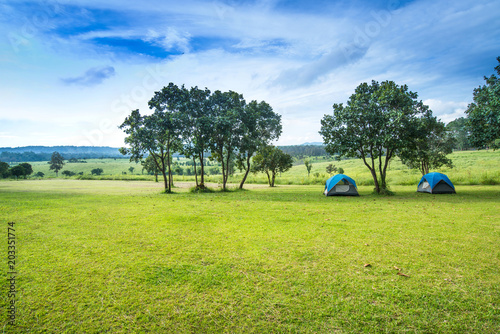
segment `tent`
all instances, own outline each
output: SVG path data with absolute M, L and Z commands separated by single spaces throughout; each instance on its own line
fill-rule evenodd
M 441 173 L 433 172 L 434 173 L 429 173 L 423 176 L 418 186 L 417 191 L 420 192 L 425 192 L 435 194 L 456 193 L 454 186 L 447 176 Z
M 327 196 L 359 196 L 355 182 L 353 179 L 343 174 L 338 174 L 331 177 L 326 181 L 324 194 Z

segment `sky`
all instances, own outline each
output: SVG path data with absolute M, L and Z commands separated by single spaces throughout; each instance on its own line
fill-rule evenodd
M 493 74 L 500 51 L 500 0 L 358 0 L 350 1 L 262 0 L 192 1 L 146 0 L 142 1 L 114 0 L 44 0 L 40 1 L 0 0 L 0 147 L 15 147 L 33 145 L 124 146 L 125 135 L 118 127 L 132 110 L 139 109 L 144 114 L 150 113 L 147 103 L 154 93 L 170 83 L 224 91 L 232 90 L 242 94 L 246 101 L 267 101 L 282 118 L 283 132 L 276 145 L 291 145 L 323 141 L 318 133 L 323 115 L 332 113 L 333 103 L 346 103 L 358 85 L 364 82 L 392 80 L 401 85 L 406 84 L 445 124 L 463 115 L 472 98 L 473 89 L 485 83 L 483 77 Z

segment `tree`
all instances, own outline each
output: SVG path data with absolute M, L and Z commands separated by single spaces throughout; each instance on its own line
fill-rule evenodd
M 186 103 L 184 105 L 183 119 L 184 125 L 182 134 L 184 143 L 182 151 L 186 157 L 193 159 L 193 163 L 195 175 L 196 187 L 201 190 L 205 189 L 204 180 L 205 174 L 205 154 L 210 148 L 210 143 L 213 133 L 213 127 L 212 110 L 210 104 L 211 101 L 210 96 L 211 92 L 206 88 L 203 90 L 193 86 L 189 91 L 186 90 L 184 95 Z M 196 160 L 198 160 L 201 169 L 200 176 L 200 182 L 198 182 L 198 170 L 196 166 Z
M 466 150 L 472 148 L 469 137 L 470 136 L 469 129 L 467 123 L 467 118 L 461 117 L 452 121 L 446 125 L 446 129 L 448 132 L 450 137 L 454 138 L 454 143 L 453 148 L 459 150 Z
M 242 95 L 232 91 L 226 92 L 215 91 L 210 97 L 210 102 L 213 130 L 210 142 L 210 146 L 212 153 L 211 157 L 221 163 L 223 190 L 226 190 L 227 181 L 230 174 L 230 165 L 234 157 L 234 153 L 240 146 L 243 129 L 242 122 L 242 116 L 245 105 L 245 101 Z
M 328 164 L 326 168 L 326 172 L 331 175 L 332 174 L 336 172 L 337 171 L 337 167 L 335 165 L 331 164 Z
M 161 91 L 155 92 L 155 94 L 148 103 L 150 109 L 154 109 L 154 113 L 150 116 L 144 116 L 144 127 L 153 137 L 153 146 L 150 145 L 154 150 L 148 152 L 159 159 L 163 165 L 162 169 L 168 171 L 168 181 L 165 177 L 166 172 L 163 172 L 165 181 L 167 184 L 166 192 L 170 193 L 173 185 L 173 175 L 171 165 L 173 153 L 178 152 L 182 149 L 182 143 L 181 136 L 183 132 L 183 118 L 184 106 L 186 99 L 186 91 L 183 86 L 180 88 L 171 82 L 167 87 L 163 87 Z M 147 141 L 151 142 L 151 139 L 143 138 Z M 136 162 L 140 160 L 139 157 Z
M 278 139 L 282 131 L 281 116 L 275 113 L 270 105 L 264 101 L 258 102 L 254 100 L 245 106 L 242 116 L 242 138 L 241 138 L 236 161 L 238 169 L 245 171 L 244 175 L 240 184 L 239 188 L 242 189 L 244 184 L 251 169 L 251 158 L 260 148 L 269 145 L 274 140 Z
M 488 146 L 494 149 L 500 148 L 500 78 L 494 74 L 489 77 L 484 77 L 487 84 L 474 89 L 473 94 L 473 98 L 474 102 L 469 105 L 466 111 L 468 124 L 471 133 L 470 136 L 471 143 L 476 147 L 483 147 Z M 500 77 L 500 57 L 496 57 L 499 64 L 495 68 L 496 72 Z
M 0 177 L 5 178 L 7 178 L 10 174 L 9 167 L 10 167 L 8 163 L 0 161 Z
M 10 174 L 11 174 L 16 177 L 16 181 L 20 176 L 25 176 L 26 174 L 26 172 L 22 165 L 17 165 L 11 168 L 10 169 Z
M 412 149 L 403 148 L 399 155 L 401 159 L 402 163 L 413 169 L 418 169 L 423 175 L 428 174 L 430 169 L 438 168 L 444 165 L 453 168 L 452 160 L 446 157 L 452 152 L 454 144 L 454 139 L 447 133 L 445 125 L 430 114 L 427 117 L 422 117 L 419 124 L 421 132 L 425 133 L 425 138 L 424 136 L 416 138 L 416 147 Z
M 22 163 L 18 165 L 22 166 L 24 168 L 25 172 L 24 176 L 25 178 L 33 173 L 32 165 L 28 163 Z
M 103 173 L 103 169 L 101 168 L 94 168 L 96 169 L 92 169 L 91 172 L 92 175 L 96 175 L 98 176 L 102 174 Z
M 308 173 L 308 177 L 310 176 L 310 172 L 312 168 L 312 164 L 309 159 L 310 158 L 306 158 L 304 161 L 305 166 Z
M 37 177 L 42 178 L 46 175 L 42 172 L 40 171 L 38 172 L 33 176 Z
M 158 167 L 159 163 L 154 161 L 154 157 L 151 155 L 149 155 L 145 160 L 141 161 L 141 163 L 143 167 L 143 169 L 145 169 L 148 174 L 152 174 L 155 175 L 155 181 L 158 182 L 158 174 L 160 171 Z
M 387 170 L 390 160 L 404 148 L 411 150 L 416 146 L 416 138 L 423 135 L 419 130 L 419 116 L 429 113 L 429 109 L 421 101 L 417 101 L 417 94 L 408 90 L 406 85 L 400 86 L 391 81 L 379 83 L 373 80 L 371 86 L 364 82 L 358 86 L 347 102 L 346 106 L 339 104 L 333 104 L 333 115 L 325 115 L 321 122 L 322 126 L 320 132 L 326 145 L 325 149 L 331 155 L 337 154 L 338 161 L 342 156 L 361 158 L 373 177 L 376 193 L 384 193 L 388 192 L 386 181 Z
M 49 169 L 52 170 L 54 170 L 56 173 L 56 178 L 58 175 L 58 171 L 62 169 L 65 163 L 64 164 L 64 159 L 62 155 L 57 152 L 53 152 L 51 159 L 49 163 L 50 165 Z
M 267 146 L 260 149 L 258 153 L 253 157 L 253 173 L 262 172 L 266 173 L 270 187 L 274 187 L 276 174 L 285 172 L 291 168 L 293 164 L 293 160 L 292 156 L 284 152 L 278 148 L 273 146 Z
M 133 167 L 129 167 L 128 169 L 130 172 L 132 174 L 135 168 Z
M 139 110 L 134 110 L 119 127 L 128 135 L 125 139 L 125 143 L 131 148 L 120 148 L 120 152 L 125 155 L 130 155 L 130 161 L 138 162 L 142 160 L 145 154 L 149 154 L 152 158 L 158 169 L 162 174 L 164 181 L 165 192 L 171 193 L 171 172 L 169 169 L 167 177 L 167 168 L 170 163 L 170 157 L 173 147 L 172 142 L 179 140 L 170 129 L 170 117 L 161 111 L 157 111 L 153 114 L 148 116 L 141 116 Z
M 62 170 L 62 174 L 68 177 L 70 177 L 75 175 L 77 174 L 73 172 L 68 170 L 64 170 L 63 172 Z M 98 173 L 97 175 L 99 175 Z

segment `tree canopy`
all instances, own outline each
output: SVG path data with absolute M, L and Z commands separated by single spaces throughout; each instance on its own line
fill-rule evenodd
M 416 146 L 411 149 L 405 148 L 401 150 L 399 155 L 403 163 L 409 167 L 414 169 L 418 169 L 423 175 L 428 174 L 430 169 L 438 168 L 444 165 L 449 167 L 453 167 L 452 161 L 446 156 L 452 152 L 455 142 L 454 138 L 447 132 L 445 124 L 430 115 L 426 115 L 427 117 L 420 118 L 419 127 L 419 132 L 425 133 L 425 136 L 415 137 Z
M 338 154 L 337 158 L 350 157 L 361 158 L 373 177 L 376 193 L 387 192 L 386 175 L 390 160 L 403 149 L 411 150 L 416 148 L 416 139 L 422 136 L 419 125 L 419 117 L 426 116 L 432 112 L 422 102 L 417 100 L 418 95 L 408 90 L 406 85 L 399 86 L 392 81 L 385 81 L 381 83 L 373 80 L 371 84 L 363 83 L 358 86 L 347 102 L 346 107 L 342 104 L 333 104 L 333 115 L 325 115 L 321 122 L 322 126 L 320 132 L 323 137 L 326 151 L 331 155 Z
M 64 164 L 64 159 L 62 155 L 56 151 L 53 153 L 49 162 L 50 166 L 49 169 L 55 171 L 57 177 L 59 170 L 61 170 L 62 169 L 65 163 Z
M 253 158 L 253 172 L 265 172 L 268 178 L 268 182 L 270 187 L 274 187 L 275 183 L 276 174 L 283 173 L 287 171 L 291 168 L 293 164 L 293 160 L 292 156 L 284 152 L 275 146 L 269 145 L 261 148 Z
M 486 84 L 474 89 L 473 94 L 473 98 L 474 102 L 469 105 L 466 111 L 469 129 L 470 129 L 470 140 L 475 147 L 489 147 L 496 149 L 500 147 L 500 71 L 500 57 L 496 57 L 499 64 L 495 68 L 498 77 L 494 74 L 489 77 L 484 77 Z

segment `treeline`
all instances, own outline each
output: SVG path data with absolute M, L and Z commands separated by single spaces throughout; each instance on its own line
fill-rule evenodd
M 288 146 L 278 146 L 282 151 L 294 157 L 301 159 L 304 157 L 323 156 L 328 155 L 324 147 L 319 145 L 292 145 Z
M 45 161 L 49 161 L 51 157 L 52 153 L 35 153 L 31 151 L 21 152 L 23 153 L 9 152 L 5 151 L 0 154 L 0 161 L 17 162 L 28 162 Z M 65 154 L 65 158 L 70 159 L 94 159 L 117 158 L 124 158 L 122 154 L 116 155 L 115 154 L 109 155 L 104 155 L 100 153 L 68 153 L 70 154 Z M 119 153 L 118 149 L 115 150 Z

